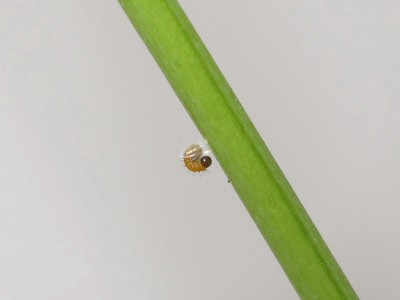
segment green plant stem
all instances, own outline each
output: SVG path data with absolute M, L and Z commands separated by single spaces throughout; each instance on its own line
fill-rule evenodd
M 174 0 L 119 0 L 127 15 L 159 65 L 176 93 L 203 136 L 208 142 L 220 164 L 264 237 L 300 296 L 305 299 L 358 299 L 354 291 L 329 250 L 252 123 L 178 3 Z

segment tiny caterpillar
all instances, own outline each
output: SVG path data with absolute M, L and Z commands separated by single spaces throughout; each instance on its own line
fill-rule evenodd
M 206 171 L 207 168 L 212 164 L 212 160 L 210 156 L 206 155 L 202 156 L 203 154 L 203 146 L 199 144 L 190 144 L 184 151 L 182 155 L 183 160 L 186 168 L 191 171 L 194 172 L 201 172 Z

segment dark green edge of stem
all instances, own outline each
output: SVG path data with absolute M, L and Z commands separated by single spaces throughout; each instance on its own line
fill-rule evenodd
M 128 17 L 152 54 L 201 133 L 207 140 L 215 155 L 256 224 L 277 258 L 301 298 L 306 299 L 359 299 L 354 291 L 275 161 L 236 97 L 178 3 L 174 0 L 119 0 Z

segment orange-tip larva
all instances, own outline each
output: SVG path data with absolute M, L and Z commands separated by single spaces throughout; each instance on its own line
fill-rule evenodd
M 185 166 L 187 169 L 193 172 L 201 172 L 206 171 L 207 168 L 212 164 L 212 160 L 210 156 L 206 155 L 203 156 L 203 153 L 206 154 L 210 151 L 203 151 L 205 145 L 197 144 L 192 144 L 186 148 L 183 153 L 182 156 Z

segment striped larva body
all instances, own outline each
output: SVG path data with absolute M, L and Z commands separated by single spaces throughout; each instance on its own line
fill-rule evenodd
M 204 156 L 197 160 L 194 160 L 190 158 L 184 158 L 184 163 L 186 168 L 191 171 L 194 172 L 201 172 L 206 171 L 207 168 L 212 164 L 212 160 L 211 157 L 207 156 Z

